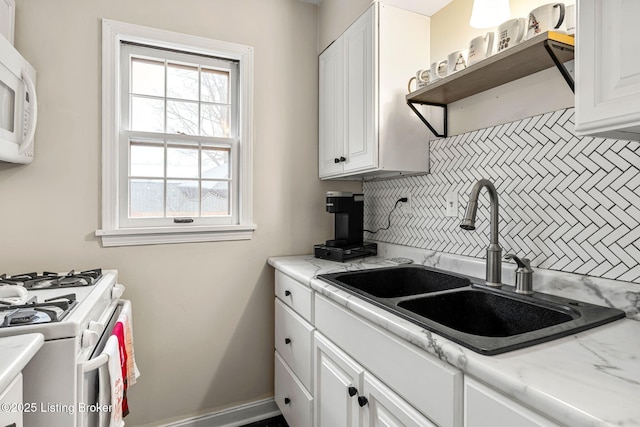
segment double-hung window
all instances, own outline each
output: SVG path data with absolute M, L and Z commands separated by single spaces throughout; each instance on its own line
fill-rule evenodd
M 102 236 L 104 246 L 219 240 L 249 239 L 255 226 L 251 222 L 251 85 L 252 51 L 250 47 L 104 20 L 103 25 L 103 228 L 96 233 Z

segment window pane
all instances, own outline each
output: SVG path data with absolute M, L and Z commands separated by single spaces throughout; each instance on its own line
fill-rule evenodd
M 130 151 L 130 172 L 131 176 L 144 177 L 164 177 L 164 147 L 161 145 L 151 145 L 142 143 L 131 142 Z
M 167 217 L 179 217 L 183 216 L 190 217 L 195 217 L 199 216 L 199 207 L 200 195 L 199 184 L 197 180 L 167 180 Z
M 160 99 L 141 97 L 135 96 L 131 96 L 131 130 L 137 131 L 164 132 L 164 101 Z
M 164 180 L 139 179 L 129 179 L 130 189 L 130 203 L 129 216 L 132 218 L 139 218 L 164 217 Z
M 180 133 L 190 135 L 198 135 L 198 103 L 191 102 L 167 101 L 167 133 Z
M 131 58 L 131 93 L 164 97 L 164 62 L 160 61 L 156 61 L 138 58 Z
M 199 151 L 197 147 L 183 147 L 174 145 L 167 148 L 167 176 L 177 178 L 199 178 L 199 173 L 198 165 L 199 161 Z
M 223 105 L 202 104 L 201 109 L 202 120 L 201 127 L 203 136 L 230 137 L 230 107 Z
M 167 69 L 167 97 L 174 98 L 198 101 L 198 67 L 169 63 Z
M 202 217 L 211 216 L 230 215 L 229 181 L 202 181 Z
M 230 153 L 229 149 L 211 148 L 203 148 L 202 153 L 202 178 L 228 179 L 230 171 L 229 167 Z
M 201 80 L 201 101 L 228 104 L 229 102 L 229 73 L 227 72 L 215 70 L 202 69 Z

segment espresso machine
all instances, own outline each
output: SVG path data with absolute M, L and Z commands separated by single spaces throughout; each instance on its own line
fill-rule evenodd
M 326 211 L 334 214 L 335 226 L 335 238 L 327 241 L 323 244 L 314 245 L 314 257 L 342 262 L 355 258 L 377 255 L 377 243 L 363 243 L 363 227 L 364 195 L 345 192 L 328 191 L 326 195 Z

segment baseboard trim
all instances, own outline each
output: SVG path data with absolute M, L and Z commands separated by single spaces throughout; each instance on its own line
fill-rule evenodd
M 164 425 L 161 427 L 237 427 L 277 416 L 281 414 L 273 398 L 263 400 L 241 405 L 221 411 L 190 418 L 169 424 Z

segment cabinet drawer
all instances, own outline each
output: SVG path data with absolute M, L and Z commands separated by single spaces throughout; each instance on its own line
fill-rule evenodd
M 0 392 L 0 404 L 6 404 L 18 406 L 23 403 L 23 397 L 22 374 L 19 373 L 4 391 Z M 0 426 L 9 426 L 15 424 L 16 427 L 23 427 L 23 422 L 22 411 L 18 411 L 17 408 L 14 410 L 4 410 L 0 411 Z
M 312 427 L 313 400 L 312 396 L 307 392 L 302 384 L 297 379 L 277 352 L 275 353 L 274 380 L 274 398 L 278 406 L 289 426 L 294 427 Z
M 304 320 L 278 299 L 276 299 L 275 308 L 275 348 L 308 390 L 312 390 L 311 373 L 311 358 L 313 341 L 313 327 Z
M 555 427 L 559 425 L 539 414 L 510 399 L 496 391 L 468 377 L 464 379 L 465 395 L 465 402 L 464 406 L 465 416 L 465 427 L 483 427 L 487 426 L 498 427 L 510 427 L 514 426 L 523 427 Z
M 463 377 L 462 372 L 398 338 L 392 334 L 353 314 L 347 310 L 322 296 L 315 295 L 315 316 L 317 329 L 408 402 L 441 427 L 462 426 Z
M 279 271 L 276 271 L 275 276 L 275 295 L 308 321 L 313 323 L 312 312 L 312 290 L 308 287 Z

